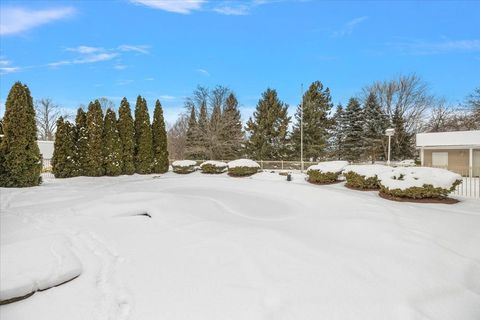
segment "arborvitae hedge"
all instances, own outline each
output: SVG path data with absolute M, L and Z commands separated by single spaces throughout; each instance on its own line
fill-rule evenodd
M 81 176 L 86 174 L 88 166 L 87 159 L 88 145 L 87 122 L 87 117 L 85 112 L 82 108 L 78 108 L 75 123 L 75 155 L 77 167 L 77 175 Z
M 133 174 L 135 171 L 134 154 L 135 150 L 134 135 L 135 130 L 134 127 L 134 122 L 132 117 L 130 105 L 126 98 L 123 98 L 120 104 L 119 111 L 119 117 L 117 126 L 119 134 L 122 144 L 122 160 L 123 164 L 122 173 L 129 175 Z
M 84 174 L 88 176 L 101 176 L 104 174 L 103 163 L 102 143 L 103 129 L 103 115 L 102 111 L 101 106 L 98 100 L 95 100 L 95 102 L 89 104 L 88 108 L 87 117 L 87 134 L 88 140 L 86 159 L 87 166 Z
M 5 112 L 3 122 L 3 127 L 4 135 L 0 147 L 0 187 L 26 187 L 39 185 L 41 182 L 41 156 L 36 139 L 37 131 L 34 106 L 28 87 L 17 81 L 12 87 L 7 98 L 5 105 Z
M 152 173 L 164 173 L 168 171 L 169 165 L 167 145 L 167 136 L 166 132 L 164 119 L 163 115 L 163 111 L 159 100 L 157 100 L 154 111 L 152 127 L 153 145 L 153 160 Z
M 135 158 L 136 172 L 140 174 L 147 174 L 151 172 L 153 159 L 152 134 L 149 115 L 146 100 L 140 96 L 138 96 L 135 109 Z
M 103 157 L 105 174 L 109 176 L 119 176 L 122 172 L 122 145 L 117 128 L 117 121 L 115 112 L 111 109 L 107 109 L 104 123 L 103 142 Z
M 52 160 L 52 171 L 56 178 L 66 178 L 78 175 L 78 166 L 76 162 L 75 147 L 75 129 L 73 125 L 67 121 L 64 121 L 63 117 L 60 117 L 57 121 L 57 127 L 55 136 L 54 149 Z

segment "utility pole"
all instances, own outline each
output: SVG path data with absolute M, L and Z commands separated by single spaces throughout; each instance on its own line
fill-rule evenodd
M 300 127 L 301 145 L 301 151 L 300 149 L 301 157 L 301 170 L 302 174 L 304 170 L 304 166 L 303 147 L 303 82 L 301 85 L 301 104 Z
M 390 166 L 390 162 L 391 146 L 391 138 L 394 134 L 395 133 L 395 129 L 391 128 L 387 128 L 389 129 L 386 129 L 385 133 L 388 137 L 388 154 L 387 165 Z

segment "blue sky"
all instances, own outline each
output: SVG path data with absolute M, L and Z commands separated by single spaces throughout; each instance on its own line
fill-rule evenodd
M 19 80 L 29 85 L 34 98 L 49 97 L 66 108 L 75 108 L 103 95 L 118 104 L 123 95 L 133 102 L 138 94 L 145 96 L 152 110 L 154 99 L 159 98 L 164 106 L 167 121 L 172 122 L 183 109 L 184 98 L 198 85 L 211 86 L 218 84 L 229 86 L 237 93 L 245 120 L 252 112 L 261 93 L 268 87 L 276 88 L 281 99 L 291 105 L 292 113 L 300 98 L 300 88 L 318 79 L 331 89 L 334 103 L 345 102 L 372 81 L 388 79 L 400 74 L 418 73 L 429 85 L 432 93 L 444 97 L 452 104 L 460 102 L 480 84 L 480 1 L 369 2 L 358 1 L 258 0 L 245 1 L 195 0 L 3 1 L 0 8 L 0 116 L 4 111 L 4 102 L 12 84 Z

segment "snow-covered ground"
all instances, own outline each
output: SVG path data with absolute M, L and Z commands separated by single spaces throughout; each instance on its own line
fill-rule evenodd
M 5 246 L 28 240 L 50 237 L 66 239 L 71 251 L 82 264 L 82 274 L 72 281 L 57 287 L 37 293 L 27 299 L 0 307 L 1 320 L 20 319 L 136 319 L 250 319 L 335 319 L 376 320 L 412 319 L 479 320 L 480 314 L 480 201 L 465 199 L 454 205 L 405 203 L 391 202 L 378 197 L 377 193 L 348 190 L 342 184 L 321 186 L 307 184 L 301 174 L 293 174 L 293 182 L 275 173 L 260 173 L 249 178 L 230 178 L 226 174 L 211 176 L 197 172 L 187 175 L 177 175 L 83 178 L 47 180 L 41 187 L 22 189 L 0 189 L 1 256 Z

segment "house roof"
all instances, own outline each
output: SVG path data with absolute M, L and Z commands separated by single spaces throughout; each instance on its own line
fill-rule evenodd
M 430 133 L 420 133 L 416 135 L 416 146 L 419 147 L 467 147 L 465 148 L 474 147 L 480 147 L 480 130 L 475 130 L 471 131 L 442 132 Z

